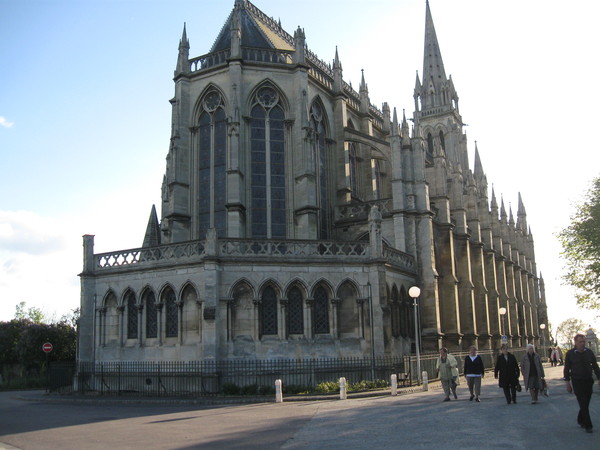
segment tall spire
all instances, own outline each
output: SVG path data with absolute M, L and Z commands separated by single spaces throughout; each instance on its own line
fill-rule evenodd
M 448 81 L 447 80 L 436 33 L 429 5 L 429 0 L 426 3 L 426 15 L 425 38 L 424 54 L 423 77 L 423 85 L 427 86 L 432 80 L 435 85 Z
M 190 71 L 189 62 L 189 51 L 190 47 L 189 42 L 186 31 L 186 25 L 184 22 L 184 25 L 181 39 L 179 43 L 178 52 L 178 58 L 176 67 L 175 74 L 176 75 L 180 73 L 187 73 Z
M 159 224 L 156 209 L 154 204 L 152 206 L 147 226 L 146 231 L 143 242 L 142 247 L 154 247 L 160 245 L 161 241 L 160 230 L 160 226 Z

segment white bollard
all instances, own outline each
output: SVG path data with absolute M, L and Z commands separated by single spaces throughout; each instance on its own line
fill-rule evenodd
M 428 375 L 427 371 L 423 371 L 422 374 L 422 381 L 423 391 L 428 391 Z
M 339 380 L 340 388 L 340 400 L 346 400 L 347 398 L 347 392 L 346 381 L 345 377 L 341 377 Z
M 396 374 L 392 374 L 391 377 L 391 395 L 393 396 L 397 396 L 397 376 Z
M 282 391 L 282 382 L 280 379 L 276 379 L 278 380 L 275 380 L 275 389 L 276 393 L 275 394 L 275 399 L 276 403 L 278 403 L 283 402 Z

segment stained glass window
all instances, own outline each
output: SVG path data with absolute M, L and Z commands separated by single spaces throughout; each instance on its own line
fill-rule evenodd
M 204 98 L 202 102 L 204 110 L 200 116 L 198 124 L 198 140 L 199 144 L 198 167 L 199 180 L 198 184 L 199 192 L 199 237 L 204 238 L 208 229 L 212 227 L 216 229 L 217 236 L 224 237 L 226 233 L 226 169 L 227 121 L 221 95 L 216 91 L 210 91 Z
M 313 309 L 313 334 L 324 334 L 329 333 L 329 313 L 328 309 L 329 305 L 327 291 L 323 287 L 319 286 L 315 291 Z
M 146 328 L 146 338 L 157 338 L 157 312 L 156 301 L 155 296 L 153 292 L 149 291 L 145 297 Z
M 301 292 L 298 287 L 293 287 L 288 294 L 288 305 L 287 309 L 288 317 L 288 334 L 304 334 L 303 311 L 303 300 Z
M 359 197 L 358 187 L 357 170 L 358 165 L 356 144 L 352 142 L 348 143 L 348 148 L 349 168 L 350 186 L 352 198 L 353 197 L 358 199 Z
M 325 138 L 326 138 L 324 122 L 324 115 L 321 106 L 315 102 L 311 108 L 311 121 L 315 134 L 313 144 L 313 153 L 317 166 L 319 214 L 319 239 L 327 239 L 329 235 L 329 207 L 328 184 L 328 170 L 326 146 Z
M 277 298 L 275 290 L 271 287 L 267 287 L 264 291 L 262 295 L 260 308 L 261 322 L 261 335 L 277 335 Z
M 165 318 L 166 316 L 165 333 L 166 337 L 178 337 L 178 307 L 176 303 L 175 293 L 169 288 L 165 294 Z
M 372 175 L 372 179 L 373 199 L 380 199 L 382 195 L 381 186 L 382 188 L 381 175 L 381 160 L 377 159 L 371 159 Z
M 136 339 L 138 331 L 138 311 L 137 311 L 135 295 L 133 292 L 129 292 L 127 296 L 127 339 Z
M 283 239 L 287 237 L 286 216 L 285 150 L 285 135 L 284 112 L 279 103 L 279 96 L 273 88 L 267 86 L 260 89 L 255 98 L 256 102 L 251 111 L 250 137 L 251 151 L 250 157 L 251 169 L 251 229 L 252 237 L 259 238 L 279 238 Z

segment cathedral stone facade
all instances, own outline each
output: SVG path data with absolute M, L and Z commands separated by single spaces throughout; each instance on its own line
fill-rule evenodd
M 412 127 L 384 102 L 381 109 L 371 104 L 364 75 L 357 92 L 345 81 L 337 49 L 332 64 L 320 60 L 306 47 L 304 30 L 299 28 L 291 35 L 248 0 L 235 0 L 232 11 L 207 55 L 190 58 L 185 26 L 181 37 L 174 77 L 175 93 L 172 103 L 172 126 L 159 216 L 153 206 L 142 248 L 94 254 L 93 236 L 84 235 L 79 361 L 173 361 L 402 355 L 415 351 L 415 334 L 421 350 L 434 350 L 443 345 L 457 351 L 474 344 L 483 349 L 497 347 L 503 334 L 513 347 L 539 340 L 539 324 L 547 322 L 543 280 L 537 276 L 533 239 L 520 197 L 516 217 L 491 193 L 477 148 L 471 170 L 454 80 L 446 75 L 430 10 L 426 3 L 424 70 L 415 82 Z M 407 293 L 412 285 L 421 288 L 416 302 Z

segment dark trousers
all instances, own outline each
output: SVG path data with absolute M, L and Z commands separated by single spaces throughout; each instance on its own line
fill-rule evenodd
M 503 389 L 504 393 L 507 403 L 511 403 L 511 400 L 515 402 L 516 402 L 516 389 L 515 385 L 504 386 Z
M 571 381 L 574 393 L 577 399 L 580 409 L 577 418 L 577 423 L 586 428 L 593 428 L 589 411 L 589 406 L 593 390 L 593 380 L 580 380 L 572 379 Z

